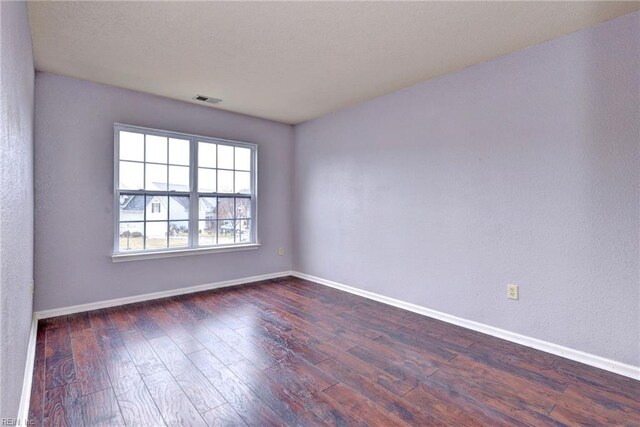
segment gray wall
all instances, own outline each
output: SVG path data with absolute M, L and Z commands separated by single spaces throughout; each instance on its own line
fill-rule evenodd
M 634 14 L 415 86 L 295 127 L 294 165 L 295 269 L 307 273 L 458 316 L 634 365 L 640 365 L 639 165 L 640 127 L 640 14 Z M 506 283 L 520 284 L 521 298 L 518 302 L 506 299 Z
M 291 269 L 291 222 L 292 128 L 286 125 L 131 91 L 50 74 L 38 73 L 36 77 L 36 135 L 35 164 L 36 199 L 35 232 L 35 278 L 36 282 L 35 309 L 42 310 L 215 282 Z M 259 237 L 263 247 L 255 250 L 118 263 L 112 263 L 114 215 L 113 206 L 113 126 L 114 122 L 258 143 L 259 215 Z M 278 256 L 276 249 L 281 246 L 285 247 L 286 256 Z
M 34 78 L 34 72 L 31 39 L 28 22 L 26 2 L 0 2 L 0 338 L 0 418 L 16 418 L 21 393 L 32 314 L 32 296 L 30 287 L 33 277 L 33 226 L 34 204 L 33 175 Z

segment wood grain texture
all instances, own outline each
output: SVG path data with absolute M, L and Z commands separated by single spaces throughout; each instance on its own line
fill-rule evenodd
M 124 422 L 128 426 L 151 426 L 149 425 L 159 426 L 163 425 L 164 421 L 144 382 L 140 381 L 117 397 Z
M 92 329 L 83 329 L 72 332 L 72 347 L 77 381 L 81 390 L 83 396 L 98 391 L 102 390 L 111 386 L 107 372 L 101 360 L 101 353 Z
M 226 403 L 226 400 L 217 390 L 195 366 L 191 365 L 193 368 L 182 374 L 175 377 L 177 382 L 199 412 L 203 413 L 209 410 Z
M 86 426 L 122 426 L 124 423 L 115 394 L 112 389 L 104 389 L 82 397 L 83 417 L 85 427 Z
M 176 344 L 180 349 L 182 351 L 186 354 L 204 349 L 203 345 L 189 333 L 189 330 L 178 323 L 171 316 L 163 307 L 160 303 L 149 308 L 148 312 L 152 318 Z
M 415 425 L 640 425 L 640 382 L 522 346 L 296 278 L 284 278 L 50 319 L 38 323 L 30 415 L 34 425 L 57 426 L 124 425 L 140 426 L 183 425 L 240 426 L 325 425 L 336 426 Z
M 282 425 L 283 421 L 274 413 L 272 409 L 255 394 L 248 385 L 243 382 L 228 368 L 220 363 L 209 351 L 203 349 L 203 351 L 191 354 L 190 358 L 205 376 L 224 397 L 231 406 L 248 425 L 267 425 L 272 426 Z
M 151 396 L 157 406 L 165 421 L 169 425 L 186 425 L 201 426 L 206 424 L 187 396 L 182 390 L 178 384 L 168 371 L 164 371 L 145 377 L 144 380 Z
M 34 368 L 32 382 L 31 398 L 28 419 L 33 422 L 34 426 L 41 426 L 43 422 L 43 414 L 45 391 L 45 335 L 46 327 L 43 326 L 43 321 L 38 322 L 38 328 L 36 336 L 36 345 L 34 363 Z
M 71 343 L 71 339 L 68 324 L 53 321 L 48 324 L 45 335 L 45 386 L 46 390 L 60 387 L 70 383 L 75 380 L 76 374 Z
M 143 337 L 141 333 L 137 331 L 121 334 L 121 337 L 125 347 L 130 355 L 133 362 L 142 376 L 151 375 L 167 369 L 161 361 L 158 356 L 154 351 L 149 342 Z
M 125 346 L 123 341 L 116 329 L 109 329 L 99 336 L 97 340 L 101 359 L 106 370 L 115 393 L 118 396 L 132 389 L 139 389 L 142 384 L 142 377 L 132 360 L 130 355 Z
M 83 425 L 82 408 L 81 394 L 79 384 L 72 382 L 61 386 L 46 390 L 44 398 L 43 419 L 42 424 L 46 426 L 68 426 Z
M 247 425 L 241 417 L 237 413 L 230 404 L 226 403 L 210 411 L 206 412 L 203 416 L 208 426 L 213 427 L 243 427 Z

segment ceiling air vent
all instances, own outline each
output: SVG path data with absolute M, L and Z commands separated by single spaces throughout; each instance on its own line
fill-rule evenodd
M 205 102 L 212 104 L 217 104 L 223 101 L 222 100 L 222 99 L 215 98 L 201 95 L 196 95 L 193 99 L 198 101 Z

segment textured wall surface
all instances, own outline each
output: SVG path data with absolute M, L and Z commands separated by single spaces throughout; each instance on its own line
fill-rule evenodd
M 36 311 L 221 281 L 291 269 L 291 188 L 293 131 L 290 126 L 154 96 L 51 74 L 37 73 L 36 78 L 36 137 L 35 162 L 36 199 L 35 232 L 35 276 L 38 287 L 35 297 Z M 262 246 L 256 250 L 112 263 L 114 215 L 113 188 L 113 122 L 258 143 L 259 237 Z M 278 256 L 277 249 L 285 246 L 285 256 Z
M 634 365 L 640 365 L 640 196 L 638 171 L 640 167 L 640 14 L 634 14 L 412 87 L 295 127 L 294 157 L 295 269 L 307 273 L 458 316 Z M 520 284 L 520 301 L 506 299 L 506 283 Z
M 32 296 L 30 287 L 33 277 L 33 227 L 34 205 L 33 174 L 34 79 L 33 56 L 27 14 L 27 2 L 0 2 L 0 338 L 0 418 L 16 418 L 22 386 L 32 313 Z

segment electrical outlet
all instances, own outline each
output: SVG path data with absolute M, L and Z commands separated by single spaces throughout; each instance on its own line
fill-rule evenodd
M 279 247 L 278 250 L 278 255 L 280 256 L 284 256 L 284 249 L 283 247 Z
M 519 286 L 514 284 L 508 284 L 507 287 L 507 295 L 509 299 L 519 300 Z

